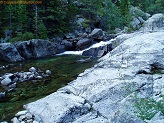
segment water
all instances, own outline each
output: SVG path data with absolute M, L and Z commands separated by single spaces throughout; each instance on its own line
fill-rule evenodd
M 10 119 L 14 117 L 14 114 L 21 110 L 23 110 L 23 105 L 33 101 L 37 100 L 46 96 L 54 92 L 58 89 L 64 86 L 69 82 L 75 79 L 76 79 L 77 75 L 81 73 L 86 69 L 92 67 L 97 61 L 98 60 L 94 59 L 88 62 L 83 63 L 77 62 L 78 60 L 87 58 L 87 57 L 75 55 L 64 55 L 60 56 L 56 56 L 52 58 L 41 59 L 35 60 L 31 60 L 23 62 L 16 63 L 11 65 L 7 68 L 0 71 L 0 76 L 1 76 L 5 73 L 11 73 L 23 71 L 28 71 L 29 68 L 33 66 L 36 68 L 40 69 L 42 71 L 51 70 L 52 73 L 50 77 L 44 79 L 36 82 L 30 81 L 28 82 L 18 83 L 17 86 L 14 91 L 10 92 L 7 93 L 7 97 L 4 99 L 0 99 L 0 121 L 4 121 L 5 120 L 10 121 Z M 3 91 L 3 89 L 0 85 L 0 91 Z M 0 63 L 5 65 L 7 63 Z
M 104 46 L 110 43 L 111 43 L 112 40 L 108 41 L 105 41 L 107 42 L 102 41 L 98 43 L 94 44 L 88 48 L 85 49 L 81 51 L 67 51 L 56 55 L 72 54 L 77 55 L 82 55 L 83 52 L 92 48 L 97 48 L 101 46 Z

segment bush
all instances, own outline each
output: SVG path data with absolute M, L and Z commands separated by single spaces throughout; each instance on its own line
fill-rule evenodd
M 20 32 L 18 32 L 16 37 L 9 39 L 9 43 L 10 42 L 23 41 L 33 39 L 34 38 L 34 34 L 30 32 L 27 32 L 23 34 Z

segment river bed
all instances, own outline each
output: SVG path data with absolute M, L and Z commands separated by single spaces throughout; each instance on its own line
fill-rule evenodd
M 78 60 L 85 59 L 87 59 L 87 57 L 76 55 L 64 55 L 60 56 L 56 56 L 49 58 L 33 60 L 30 60 L 22 62 L 11 64 L 6 68 L 0 70 L 0 76 L 1 76 L 6 73 L 12 73 L 24 71 L 24 72 L 29 70 L 29 68 L 33 66 L 34 67 L 43 71 L 49 70 L 53 73 L 48 77 L 38 81 L 30 81 L 19 83 L 17 83 L 17 87 L 12 91 L 6 93 L 6 98 L 0 99 L 0 121 L 10 121 L 10 119 L 14 117 L 14 114 L 21 110 L 23 110 L 23 105 L 34 101 L 44 97 L 54 92 L 58 89 L 64 86 L 69 82 L 73 80 L 81 73 L 86 69 L 92 67 L 96 62 L 97 64 L 97 59 L 93 59 L 86 62 L 78 62 Z M 0 92 L 4 91 L 4 86 L 3 88 L 0 84 Z M 0 62 L 0 65 L 6 65 L 8 64 Z

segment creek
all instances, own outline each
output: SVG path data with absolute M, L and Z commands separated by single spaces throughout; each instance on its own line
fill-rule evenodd
M 24 72 L 29 70 L 29 68 L 33 66 L 34 67 L 43 71 L 49 70 L 53 73 L 48 77 L 38 81 L 33 81 L 21 82 L 17 83 L 17 87 L 12 91 L 6 93 L 6 97 L 1 99 L 0 100 L 0 121 L 6 121 L 10 122 L 10 119 L 14 117 L 14 116 L 18 111 L 23 110 L 23 105 L 37 100 L 46 96 L 54 92 L 58 89 L 64 86 L 69 82 L 73 80 L 81 73 L 88 68 L 92 67 L 93 65 L 97 63 L 97 59 L 91 59 L 90 61 L 84 62 L 78 62 L 78 60 L 85 59 L 89 58 L 87 57 L 86 57 L 78 55 L 58 55 L 60 56 L 56 56 L 49 58 L 32 60 L 11 64 L 7 67 L 3 69 L 0 69 L 0 76 L 4 75 L 6 73 L 12 73 L 24 71 Z M 0 92 L 4 91 L 4 86 L 3 88 L 0 84 Z M 0 62 L 0 65 L 7 65 L 7 63 Z

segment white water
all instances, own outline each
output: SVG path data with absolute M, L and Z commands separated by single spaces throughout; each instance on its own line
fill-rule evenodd
M 107 42 L 102 41 L 101 42 L 94 44 L 88 48 L 85 49 L 81 51 L 67 51 L 56 55 L 60 55 L 71 54 L 78 55 L 82 55 L 83 52 L 92 48 L 96 48 L 102 46 L 104 46 L 112 42 L 110 41 L 105 41 Z

